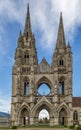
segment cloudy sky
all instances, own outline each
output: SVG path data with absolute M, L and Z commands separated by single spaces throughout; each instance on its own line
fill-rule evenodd
M 56 42 L 57 34 L 59 19 L 60 12 L 62 12 L 63 17 L 64 27 L 66 39 L 66 43 L 70 42 L 72 48 L 73 56 L 73 96 L 81 96 L 81 47 L 81 0 L 32 0 L 0 0 L 0 111 L 6 111 L 6 112 L 10 111 L 11 94 L 12 78 L 12 68 L 14 61 L 14 56 L 15 50 L 17 46 L 17 42 L 20 29 L 23 33 L 26 15 L 27 5 L 28 2 L 30 6 L 30 11 L 31 19 L 32 29 L 35 35 L 36 40 L 36 44 L 38 55 L 38 57 L 39 63 L 44 56 L 51 65 L 51 60 L 54 49 Z

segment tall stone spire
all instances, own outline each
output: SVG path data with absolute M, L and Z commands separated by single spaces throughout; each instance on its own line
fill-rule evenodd
M 66 47 L 65 37 L 64 32 L 63 22 L 62 15 L 62 11 L 60 14 L 60 19 L 58 31 L 57 41 L 56 46 L 58 48 Z
M 29 4 L 27 4 L 27 12 L 25 25 L 24 31 L 24 35 L 30 36 L 32 32 L 31 29 L 30 14 L 29 8 Z

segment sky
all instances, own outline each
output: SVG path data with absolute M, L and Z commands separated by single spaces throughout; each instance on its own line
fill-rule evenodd
M 50 65 L 52 61 L 52 57 L 56 43 L 57 35 L 59 20 L 60 12 L 62 12 L 66 41 L 67 44 L 69 41 L 72 48 L 73 58 L 73 96 L 81 96 L 81 0 L 40 0 L 0 0 L 0 111 L 10 112 L 11 95 L 12 81 L 12 67 L 14 63 L 14 58 L 15 50 L 17 46 L 17 42 L 20 30 L 23 32 L 24 28 L 26 15 L 27 8 L 27 4 L 28 2 L 30 7 L 30 11 L 32 30 L 35 35 L 37 52 L 39 64 L 42 59 L 44 56 Z

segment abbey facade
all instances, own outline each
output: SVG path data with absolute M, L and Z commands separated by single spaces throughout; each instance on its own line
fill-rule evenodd
M 19 126 L 28 125 L 37 125 L 39 121 L 38 119 L 39 113 L 42 109 L 46 109 L 49 113 L 49 118 L 50 122 L 49 123 L 51 126 L 56 125 L 66 125 L 81 124 L 81 98 L 79 97 L 72 97 L 72 52 L 70 44 L 66 45 L 66 43 L 64 33 L 63 23 L 62 14 L 60 14 L 60 18 L 57 38 L 56 45 L 52 58 L 52 62 L 50 66 L 44 57 L 39 65 L 38 60 L 34 34 L 32 32 L 30 19 L 29 4 L 27 8 L 27 13 L 24 31 L 23 35 L 20 30 L 20 32 L 18 40 L 18 45 L 15 52 L 15 62 L 13 66 L 12 75 L 12 94 L 11 115 L 11 119 L 12 125 L 21 125 Z M 38 93 L 38 89 L 41 84 L 46 84 L 48 85 L 50 89 L 50 93 L 46 95 L 42 95 Z

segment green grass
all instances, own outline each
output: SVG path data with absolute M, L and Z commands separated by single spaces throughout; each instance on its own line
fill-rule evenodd
M 39 125 L 26 126 L 18 127 L 17 130 L 20 128 L 54 128 L 52 129 L 57 128 L 64 128 L 68 126 L 50 126 L 45 124 L 44 126 L 44 124 L 42 125 L 37 124 Z M 12 130 L 12 128 L 0 128 L 0 130 Z M 13 130 L 14 130 L 14 129 L 13 128 Z
M 33 125 L 31 126 L 27 126 L 17 127 L 20 128 L 64 128 L 68 126 L 55 126 L 43 125 Z
M 4 127 L 0 127 L 0 130 L 11 130 L 11 128 L 6 127 L 2 128 Z

